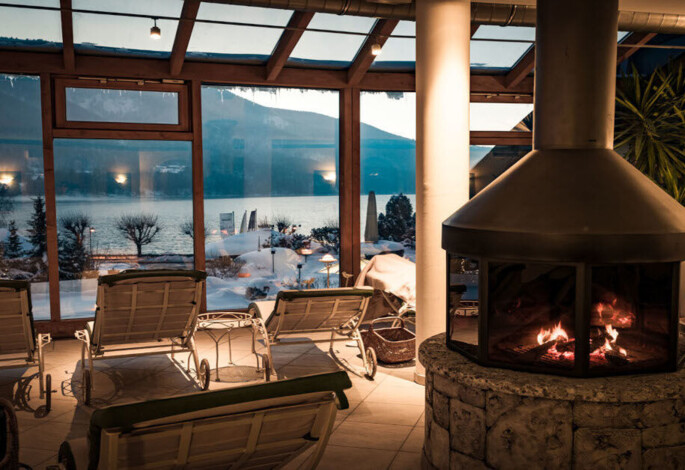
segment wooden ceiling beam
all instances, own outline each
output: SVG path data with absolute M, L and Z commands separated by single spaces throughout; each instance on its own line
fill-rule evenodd
M 528 51 L 524 55 L 505 76 L 505 86 L 508 88 L 517 86 L 520 83 L 534 70 L 535 64 L 535 45 L 532 45 Z
M 309 12 L 295 11 L 292 15 L 275 48 L 274 51 L 266 64 L 266 80 L 271 82 L 276 80 L 284 67 L 287 61 L 313 17 L 315 13 Z
M 476 24 L 472 23 L 471 26 L 471 32 L 470 34 L 471 38 L 473 37 L 479 28 L 480 26 L 480 24 Z
M 170 74 L 168 60 L 161 59 L 94 56 L 81 55 L 74 71 L 68 72 L 64 66 L 62 54 L 54 52 L 24 52 L 9 50 L 0 51 L 0 73 L 28 74 L 51 73 L 56 75 L 116 78 L 134 78 L 154 80 L 174 79 L 179 80 L 201 80 L 206 83 L 228 83 L 248 85 L 274 85 L 294 87 L 330 89 L 348 88 L 346 70 L 313 69 L 290 67 L 285 67 L 274 82 L 268 82 L 264 75 L 264 67 L 260 65 L 250 65 L 215 63 L 196 61 L 185 61 L 180 74 L 176 77 Z M 517 95 L 523 101 L 533 95 L 533 77 L 526 77 L 515 86 L 506 87 L 504 75 L 478 75 L 471 75 L 470 86 L 472 95 L 483 95 L 491 102 L 496 102 L 500 98 L 508 102 Z M 413 72 L 367 72 L 357 87 L 363 90 L 376 91 L 405 91 L 410 92 L 415 90 L 415 76 Z
M 618 47 L 617 56 L 617 66 L 626 60 L 639 50 L 640 46 L 647 44 L 652 39 L 658 34 L 656 33 L 632 32 L 619 44 L 624 45 L 633 45 L 636 47 Z
M 61 28 L 62 32 L 63 58 L 64 66 L 67 71 L 73 71 L 75 68 L 75 55 L 73 35 L 73 25 L 72 4 L 71 0 L 60 0 Z
M 375 59 L 372 50 L 373 46 L 377 45 L 382 48 L 400 20 L 388 19 L 379 19 L 375 24 L 348 70 L 348 84 L 352 86 L 358 84 L 369 69 Z
M 200 0 L 185 0 L 182 9 L 181 15 L 177 29 L 169 61 L 170 65 L 170 75 L 176 75 L 180 74 L 184 63 L 185 57 L 200 5 Z

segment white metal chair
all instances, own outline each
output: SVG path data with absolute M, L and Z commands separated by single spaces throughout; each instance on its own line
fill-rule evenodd
M 272 346 L 301 344 L 309 342 L 330 342 L 329 350 L 332 351 L 334 342 L 354 340 L 359 348 L 364 366 L 364 373 L 367 378 L 373 379 L 377 367 L 374 354 L 367 354 L 358 327 L 363 321 L 370 300 L 373 294 L 373 288 L 345 288 L 302 290 L 286 290 L 278 292 L 276 301 L 254 302 L 249 307 L 250 313 L 256 318 L 260 318 L 259 327 L 261 336 L 265 339 L 266 355 L 263 362 L 267 381 L 274 363 L 271 350 Z M 310 340 L 281 341 L 281 337 L 317 333 L 322 332 L 330 333 L 330 339 Z
M 34 326 L 31 301 L 30 282 L 21 280 L 1 280 L 0 285 L 0 332 L 2 336 L 0 340 L 0 369 L 9 369 L 23 367 L 37 367 L 39 375 L 40 398 L 46 400 L 46 410 L 50 412 L 51 404 L 51 378 L 49 374 L 45 375 L 44 350 L 45 346 L 51 342 L 50 334 L 36 334 Z
M 337 410 L 350 407 L 343 391 L 351 387 L 351 382 L 344 370 L 332 373 L 315 375 L 268 383 L 109 407 L 97 410 L 92 414 L 88 437 L 65 442 L 61 445 L 58 457 L 58 468 L 70 470 L 92 469 L 111 470 L 154 468 L 175 469 L 279 469 L 310 448 L 315 448 L 299 468 L 314 469 L 320 461 L 333 427 Z
M 207 273 L 191 270 L 129 270 L 118 274 L 102 276 L 98 280 L 97 303 L 95 319 L 86 325 L 86 329 L 76 331 L 75 336 L 82 342 L 83 400 L 89 405 L 93 386 L 94 360 L 112 357 L 128 357 L 171 353 L 173 358 L 176 353 L 189 352 L 192 356 L 197 374 L 198 385 L 205 391 L 209 385 L 209 364 L 206 359 L 200 362 L 194 340 L 203 287 Z

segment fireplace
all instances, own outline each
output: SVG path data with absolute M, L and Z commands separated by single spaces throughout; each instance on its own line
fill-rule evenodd
M 447 345 L 483 365 L 580 377 L 677 370 L 678 360 L 678 310 L 681 285 L 680 264 L 685 258 L 685 209 L 612 149 L 616 66 L 617 4 L 615 0 L 598 2 L 539 1 L 537 9 L 534 149 L 443 222 L 442 239 L 447 255 Z
M 449 253 L 448 258 L 449 287 L 447 342 L 449 347 L 484 365 L 567 375 L 590 376 L 675 370 L 677 362 L 679 263 L 592 264 L 507 261 L 484 258 L 476 260 Z M 479 300 L 478 308 L 464 308 L 464 285 L 478 286 Z

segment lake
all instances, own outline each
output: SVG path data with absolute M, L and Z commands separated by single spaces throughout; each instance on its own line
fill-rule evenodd
M 154 199 L 108 198 L 99 197 L 87 198 L 57 198 L 57 218 L 70 214 L 85 214 L 89 216 L 93 229 L 92 240 L 86 239 L 87 245 L 92 242 L 93 252 L 100 253 L 134 254 L 136 248 L 115 229 L 115 222 L 122 214 L 150 213 L 158 216 L 162 229 L 154 242 L 143 249 L 144 254 L 177 253 L 191 254 L 192 250 L 192 239 L 181 232 L 181 224 L 192 220 L 192 201 L 188 199 Z M 256 209 L 259 222 L 266 217 L 271 221 L 279 217 L 285 217 L 301 227 L 298 231 L 308 235 L 312 228 L 321 227 L 332 221 L 338 221 L 339 200 L 337 196 L 303 196 L 299 197 L 270 197 L 209 199 L 205 200 L 205 224 L 208 231 L 207 243 L 220 240 L 219 225 L 219 213 L 234 212 L 238 230 L 244 212 Z M 16 219 L 20 235 L 25 236 L 32 210 L 31 199 L 17 198 L 13 212 L 5 216 L 7 220 Z M 362 236 L 365 228 L 368 196 L 362 195 L 360 202 L 360 222 Z M 376 195 L 378 213 L 385 211 L 385 206 L 392 195 Z M 415 209 L 415 195 L 408 196 Z

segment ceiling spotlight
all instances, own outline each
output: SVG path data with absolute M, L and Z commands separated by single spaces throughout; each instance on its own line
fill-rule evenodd
M 161 37 L 161 29 L 157 26 L 156 19 L 154 19 L 154 25 L 150 30 L 150 37 L 155 40 L 159 40 Z
M 376 44 L 372 44 L 371 49 L 371 54 L 374 56 L 379 56 L 381 53 L 382 49 L 380 44 L 374 43 Z

